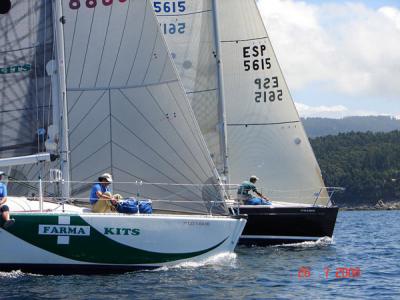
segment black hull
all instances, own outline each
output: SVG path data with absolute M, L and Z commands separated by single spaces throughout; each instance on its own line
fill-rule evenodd
M 250 245 L 262 246 L 297 243 L 307 241 L 315 241 L 323 237 L 332 237 L 338 212 L 338 207 L 280 207 L 258 206 L 240 206 L 240 214 L 244 214 L 248 215 L 247 223 L 238 244 L 252 246 Z

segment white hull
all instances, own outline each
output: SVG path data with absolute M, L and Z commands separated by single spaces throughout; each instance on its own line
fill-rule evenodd
M 139 269 L 153 268 L 178 264 L 184 262 L 199 262 L 219 254 L 233 252 L 247 220 L 228 217 L 206 216 L 171 215 L 150 215 L 102 214 L 82 212 L 56 212 L 15 212 L 11 214 L 16 220 L 15 224 L 6 230 L 0 229 L 1 250 L 0 265 L 0 270 L 13 270 L 20 269 L 32 272 L 49 273 L 82 273 L 124 271 Z M 51 205 L 46 202 L 45 207 Z

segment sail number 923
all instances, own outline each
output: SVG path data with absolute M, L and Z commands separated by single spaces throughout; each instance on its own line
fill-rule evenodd
M 278 77 L 274 76 L 273 77 L 257 78 L 254 80 L 255 86 L 256 84 L 255 98 L 254 98 L 257 103 L 270 101 L 268 102 L 274 102 L 275 100 L 282 101 L 283 99 L 283 93 L 282 89 L 279 89 L 279 84 Z

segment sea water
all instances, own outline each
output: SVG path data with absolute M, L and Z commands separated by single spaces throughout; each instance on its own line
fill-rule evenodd
M 238 247 L 235 254 L 220 255 L 200 264 L 188 263 L 168 268 L 161 268 L 157 270 L 134 272 L 120 275 L 98 276 L 46 276 L 27 274 L 17 271 L 6 273 L 0 273 L 0 299 L 181 299 L 351 299 L 400 299 L 400 211 L 346 211 L 339 213 L 333 240 L 326 238 L 318 241 L 283 246 L 265 247 Z

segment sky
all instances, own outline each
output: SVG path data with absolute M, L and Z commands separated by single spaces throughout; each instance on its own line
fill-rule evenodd
M 259 8 L 273 46 L 299 112 L 302 117 L 327 117 L 338 118 L 354 115 L 389 115 L 400 119 L 400 0 L 370 0 L 366 1 L 348 0 L 258 0 Z

